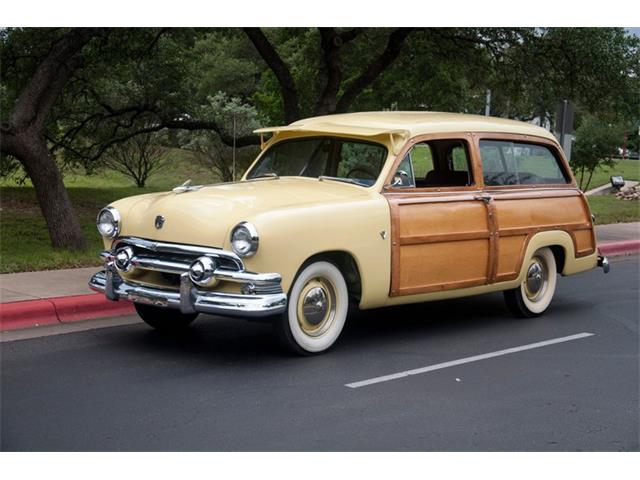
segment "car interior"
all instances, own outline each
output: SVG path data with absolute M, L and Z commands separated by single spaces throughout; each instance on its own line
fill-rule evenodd
M 471 172 L 468 149 L 465 141 L 454 139 L 445 139 L 419 143 L 412 148 L 403 159 L 394 177 L 393 184 L 394 188 L 460 187 L 473 185 L 473 176 Z

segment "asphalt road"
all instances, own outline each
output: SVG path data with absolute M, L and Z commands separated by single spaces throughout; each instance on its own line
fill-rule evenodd
M 560 280 L 552 308 L 541 318 L 517 321 L 507 313 L 500 294 L 362 313 L 350 321 L 341 340 L 329 354 L 308 358 L 286 357 L 272 342 L 269 326 L 240 320 L 202 317 L 188 334 L 179 338 L 166 338 L 142 324 L 138 324 L 1 343 L 1 450 L 308 450 L 517 451 L 639 450 L 639 334 L 638 256 L 614 262 L 607 277 L 599 270 Z M 347 384 L 385 375 L 572 335 L 584 332 L 594 335 L 351 389 Z

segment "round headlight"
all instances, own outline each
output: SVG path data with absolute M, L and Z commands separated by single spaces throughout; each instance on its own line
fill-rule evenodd
M 241 257 L 249 257 L 253 255 L 257 252 L 259 244 L 259 238 L 258 233 L 254 226 L 247 222 L 241 222 L 232 230 L 231 237 L 231 245 L 234 252 Z
M 101 235 L 110 238 L 114 238 L 119 234 L 120 228 L 120 216 L 117 210 L 112 207 L 106 207 L 99 212 L 97 219 L 97 229 Z

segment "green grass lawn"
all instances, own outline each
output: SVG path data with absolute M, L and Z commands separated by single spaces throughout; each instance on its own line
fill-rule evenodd
M 622 175 L 625 180 L 631 180 L 640 181 L 640 161 L 636 160 L 615 160 L 613 167 L 604 167 L 600 168 L 595 171 L 589 186 L 589 190 L 605 184 L 609 184 L 610 180 L 610 176 L 618 175 Z M 574 172 L 576 180 L 579 184 L 580 179 L 578 171 Z
M 633 201 L 621 200 L 611 195 L 595 195 L 587 197 L 592 214 L 596 216 L 596 225 L 626 222 L 636 222 L 640 221 L 640 201 Z
M 150 178 L 146 188 L 137 188 L 132 181 L 123 175 L 113 171 L 102 171 L 95 175 L 87 175 L 80 172 L 67 173 L 64 179 L 72 203 L 77 213 L 89 245 L 87 250 L 82 252 L 70 252 L 51 248 L 46 225 L 37 203 L 34 189 L 29 181 L 22 185 L 17 185 L 15 181 L 4 180 L 0 184 L 0 273 L 27 271 L 100 265 L 98 254 L 103 247 L 95 226 L 96 215 L 101 208 L 118 199 L 139 194 L 167 190 L 176 186 L 188 179 L 192 179 L 194 183 L 215 183 L 218 177 L 197 163 L 189 152 L 177 150 L 170 152 L 171 161 L 167 168 Z

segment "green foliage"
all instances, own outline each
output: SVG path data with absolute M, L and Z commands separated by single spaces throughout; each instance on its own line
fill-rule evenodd
M 613 125 L 595 117 L 586 117 L 575 133 L 575 139 L 572 149 L 572 167 L 579 183 L 580 188 L 584 190 L 588 189 L 596 169 L 602 166 L 610 166 L 614 163 L 612 157 L 616 152 L 617 148 L 623 144 L 624 136 L 624 129 L 618 125 Z
M 209 169 L 224 182 L 236 180 L 242 175 L 257 153 L 257 147 L 236 148 L 235 178 L 234 179 L 233 148 L 223 143 L 219 134 L 213 131 L 202 130 L 194 132 L 183 131 L 178 134 L 178 141 L 182 148 L 192 151 L 196 154 L 195 158 L 204 166 Z M 207 98 L 207 103 L 199 106 L 196 112 L 199 118 L 205 118 L 213 120 L 221 126 L 225 134 L 233 138 L 235 120 L 235 136 L 239 137 L 251 134 L 259 125 L 257 110 L 253 106 L 243 103 L 239 97 L 229 98 L 224 92 L 220 92 Z

